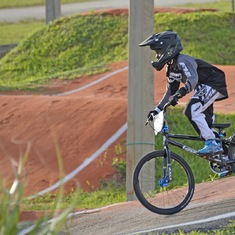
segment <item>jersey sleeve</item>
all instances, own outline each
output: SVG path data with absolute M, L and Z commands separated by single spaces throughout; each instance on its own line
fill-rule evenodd
M 192 57 L 182 55 L 179 57 L 178 64 L 178 65 L 183 74 L 184 86 L 186 89 L 187 93 L 191 92 L 196 86 L 198 82 L 198 81 L 197 64 L 194 58 Z
M 158 108 L 162 110 L 165 104 L 169 101 L 169 97 L 172 95 L 174 95 L 179 88 L 180 86 L 180 82 L 176 81 L 169 83 L 168 81 L 167 85 L 166 90 L 165 94 L 164 94 L 162 99 L 157 106 Z

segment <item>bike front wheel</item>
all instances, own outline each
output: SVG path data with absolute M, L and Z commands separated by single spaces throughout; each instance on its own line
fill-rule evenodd
M 167 162 L 165 151 L 155 151 L 148 154 L 141 159 L 137 165 L 134 172 L 133 181 L 133 185 L 135 193 L 138 199 L 144 207 L 153 212 L 159 214 L 167 215 L 176 213 L 180 211 L 186 207 L 192 198 L 194 192 L 195 186 L 195 182 L 193 174 L 191 169 L 187 163 L 183 158 L 176 154 L 171 152 L 171 170 L 172 180 L 169 182 L 164 182 L 166 167 L 166 160 Z

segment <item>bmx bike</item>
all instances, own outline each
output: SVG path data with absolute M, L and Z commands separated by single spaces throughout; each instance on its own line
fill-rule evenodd
M 222 177 L 235 172 L 235 135 L 226 138 L 226 134 L 225 129 L 232 125 L 229 123 L 216 123 L 212 124 L 212 128 L 216 129 L 215 133 L 217 142 L 218 140 L 223 148 L 223 153 L 219 153 L 202 156 L 196 150 L 173 139 L 176 139 L 198 141 L 204 141 L 201 137 L 197 136 L 182 134 L 177 134 L 169 133 L 169 127 L 165 118 L 166 114 L 166 109 L 171 105 L 167 103 L 162 111 L 154 118 L 153 122 L 154 126 L 151 125 L 147 119 L 146 125 L 149 123 L 154 130 L 156 135 L 161 132 L 163 139 L 163 150 L 157 150 L 149 153 L 142 158 L 138 163 L 135 169 L 133 177 L 133 185 L 136 196 L 143 206 L 152 212 L 159 214 L 166 215 L 174 214 L 179 212 L 187 206 L 191 200 L 193 196 L 195 188 L 195 182 L 193 173 L 188 163 L 180 156 L 170 150 L 170 145 L 176 146 L 184 151 L 188 152 L 209 161 L 209 164 L 212 171 Z

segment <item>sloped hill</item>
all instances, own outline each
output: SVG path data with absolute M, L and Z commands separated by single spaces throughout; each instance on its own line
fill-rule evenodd
M 32 89 L 37 89 L 42 86 L 46 87 L 51 79 L 73 79 L 85 74 L 93 74 L 106 71 L 110 64 L 128 59 L 128 13 L 126 9 L 112 10 L 101 12 L 95 12 L 90 14 L 76 15 L 59 19 L 37 31 L 24 40 L 0 61 L 0 90 Z M 155 22 L 155 30 L 156 32 L 172 29 L 177 32 L 183 40 L 184 49 L 184 53 L 189 54 L 215 64 L 234 64 L 234 58 L 235 38 L 233 31 L 234 31 L 235 14 L 227 12 L 211 12 L 211 10 L 191 9 L 192 10 L 173 8 L 167 9 L 163 8 L 161 9 L 156 9 Z M 216 50 L 212 47 L 216 43 Z

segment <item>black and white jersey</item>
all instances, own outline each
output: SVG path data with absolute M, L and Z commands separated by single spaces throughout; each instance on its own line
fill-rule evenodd
M 161 110 L 168 101 L 169 97 L 174 94 L 179 88 L 181 82 L 186 89 L 187 93 L 189 93 L 195 89 L 202 84 L 208 85 L 217 91 L 222 94 L 222 98 L 216 100 L 228 98 L 228 95 L 226 83 L 225 76 L 224 72 L 213 65 L 206 62 L 202 60 L 183 54 L 179 54 L 178 56 L 173 59 L 171 63 L 168 63 L 166 72 L 166 76 L 168 80 L 165 94 L 162 99 L 158 105 Z

